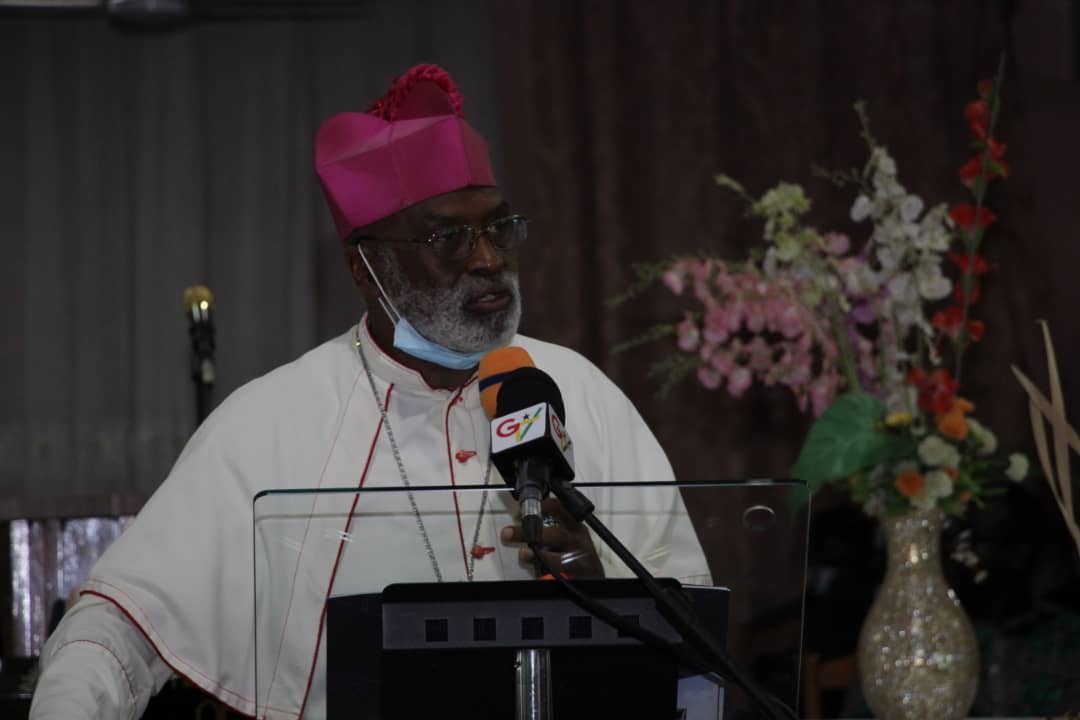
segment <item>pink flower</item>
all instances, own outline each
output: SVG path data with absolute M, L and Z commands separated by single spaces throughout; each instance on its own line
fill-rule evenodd
M 729 329 L 731 321 L 725 308 L 721 306 L 716 306 L 709 310 L 705 315 L 703 323 L 704 329 L 703 335 L 705 340 L 710 343 L 723 343 L 729 338 Z
M 841 233 L 831 232 L 825 234 L 823 238 L 825 242 L 826 251 L 830 254 L 836 256 L 844 255 L 850 248 L 850 240 L 847 235 Z
M 814 417 L 820 417 L 831 404 L 835 396 L 837 380 L 835 376 L 823 374 L 816 379 L 810 386 L 810 399 L 813 411 Z
M 711 366 L 714 370 L 722 375 L 730 375 L 736 367 L 732 354 L 727 352 L 718 352 L 711 355 L 709 361 Z
M 701 339 L 699 331 L 696 324 L 688 314 L 687 317 L 678 325 L 677 334 L 677 344 L 680 350 L 687 352 L 695 352 L 699 348 Z
M 713 390 L 719 388 L 722 382 L 722 376 L 707 366 L 703 366 L 697 369 L 697 376 L 699 381 L 706 389 Z
M 685 288 L 685 274 L 678 265 L 663 274 L 662 279 L 663 283 L 668 287 L 673 294 L 677 295 L 681 295 Z
M 761 336 L 755 336 L 746 347 L 749 354 L 749 366 L 753 371 L 760 372 L 765 372 L 771 367 L 773 350 Z
M 713 294 L 706 280 L 702 279 L 695 279 L 693 289 L 695 298 L 706 307 L 713 307 L 719 303 Z
M 728 389 L 731 395 L 735 397 L 740 397 L 749 387 L 752 384 L 753 376 L 749 368 L 740 366 L 732 371 L 728 378 Z
M 804 327 L 803 319 L 798 307 L 793 305 L 786 305 L 776 318 L 776 329 L 789 339 L 794 338 L 803 333 Z
M 746 323 L 747 329 L 754 333 L 758 333 L 762 331 L 766 324 L 766 320 L 765 303 L 753 302 L 746 305 Z

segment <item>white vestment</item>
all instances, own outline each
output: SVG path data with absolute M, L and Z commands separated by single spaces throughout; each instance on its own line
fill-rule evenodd
M 359 339 L 374 376 L 374 394 L 357 351 L 355 330 L 240 388 L 210 415 L 190 440 L 170 474 L 130 526 L 94 567 L 80 601 L 51 637 L 42 656 L 43 670 L 31 713 L 31 719 L 135 718 L 173 670 L 243 714 L 256 714 L 252 498 L 267 489 L 402 486 L 389 435 L 394 437 L 411 486 L 482 485 L 488 465 L 490 437 L 475 378 L 458 390 L 433 389 L 416 373 L 377 349 L 362 321 Z M 261 599 L 259 611 L 281 619 L 269 628 L 279 648 L 266 663 L 266 645 L 259 647 L 259 718 L 322 718 L 325 713 L 324 609 L 328 596 L 377 591 L 391 580 L 434 581 L 432 563 L 414 517 L 400 521 L 392 537 L 384 537 L 386 525 L 347 521 L 351 501 L 369 502 L 363 493 L 299 496 L 307 522 L 288 553 L 274 560 L 292 562 L 288 592 Z M 566 405 L 566 427 L 573 440 L 577 479 L 582 482 L 671 482 L 673 472 L 662 450 L 630 402 L 598 368 L 568 349 L 520 336 L 514 339 L 559 386 Z M 709 582 L 703 555 L 677 491 L 646 488 L 625 495 L 594 488 L 589 491 L 599 517 L 655 573 L 689 582 Z M 517 550 L 498 541 L 499 528 L 511 523 L 515 509 L 500 494 L 476 523 L 479 493 L 463 493 L 457 508 L 448 493 L 421 502 L 444 502 L 445 508 L 420 507 L 429 544 L 445 581 L 466 580 L 473 544 L 497 549 L 473 561 L 477 580 L 519 579 L 532 576 L 517 560 Z M 628 574 L 603 547 L 599 552 L 608 576 Z M 379 404 L 383 405 L 391 433 L 384 428 Z M 496 469 L 490 481 L 503 484 Z

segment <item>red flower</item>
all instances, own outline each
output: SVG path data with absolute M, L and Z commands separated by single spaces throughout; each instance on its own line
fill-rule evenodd
M 982 165 L 980 157 L 974 157 L 958 169 L 958 174 L 963 184 L 969 188 L 972 187 L 976 178 L 982 175 Z
M 948 371 L 942 368 L 937 369 L 930 373 L 926 373 L 922 368 L 913 368 L 908 375 L 908 383 L 917 387 L 919 396 L 918 403 L 920 409 L 936 414 L 947 412 L 953 405 L 955 394 L 959 387 L 959 383 L 953 379 Z
M 951 262 L 959 268 L 961 272 L 967 273 L 969 264 L 969 258 L 966 254 L 954 252 L 949 252 L 947 255 Z M 973 274 L 978 275 L 986 273 L 990 270 L 990 266 L 981 255 L 975 254 L 973 257 L 972 270 Z
M 963 318 L 962 307 L 954 305 L 943 311 L 936 312 L 931 319 L 931 324 L 954 339 L 958 339 Z M 977 342 L 985 335 L 985 325 L 983 321 L 969 319 L 967 325 L 967 336 L 970 341 Z
M 976 217 L 975 208 L 968 204 L 960 204 L 952 207 L 949 212 L 951 220 L 968 233 L 972 232 L 973 228 L 976 223 Z M 985 228 L 997 220 L 996 214 L 984 207 L 979 209 L 978 218 L 978 224 L 980 228 Z
M 970 160 L 957 171 L 964 185 L 971 188 L 978 177 L 982 176 L 992 179 L 999 176 L 1005 178 L 1009 176 L 1011 169 L 1009 165 L 1003 158 L 1007 147 L 992 138 L 988 138 L 987 143 L 989 150 L 988 160 L 990 161 L 988 171 L 984 171 L 983 166 L 984 150 Z
M 962 308 L 954 305 L 949 307 L 945 310 L 936 312 L 931 319 L 931 324 L 936 328 L 951 335 L 955 335 L 959 328 L 962 321 Z
M 965 116 L 968 122 L 972 135 L 979 140 L 984 140 L 988 137 L 990 116 L 989 105 L 985 100 L 977 100 L 969 103 L 965 109 Z
M 970 292 L 969 303 L 973 305 L 979 301 L 981 289 L 980 285 L 977 281 L 973 281 Z M 963 288 L 962 283 L 958 282 L 953 289 L 953 293 L 954 299 L 957 304 L 963 304 Z

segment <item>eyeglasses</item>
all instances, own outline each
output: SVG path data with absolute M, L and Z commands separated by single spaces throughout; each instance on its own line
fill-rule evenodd
M 493 247 L 504 252 L 517 250 L 527 237 L 528 218 L 520 215 L 512 215 L 497 219 L 480 226 L 470 225 L 462 225 L 437 230 L 426 236 L 414 238 L 402 239 L 383 238 L 391 241 L 421 243 L 425 244 L 437 256 L 444 260 L 455 261 L 463 260 L 471 256 L 481 236 L 486 236 Z M 377 239 L 369 236 L 355 239 L 357 244 L 366 239 Z

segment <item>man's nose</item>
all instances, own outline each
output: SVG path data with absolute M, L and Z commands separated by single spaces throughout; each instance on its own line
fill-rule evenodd
M 496 249 L 485 234 L 479 237 L 473 250 L 467 260 L 466 270 L 471 273 L 478 274 L 496 274 L 504 268 L 506 262 L 502 252 Z

